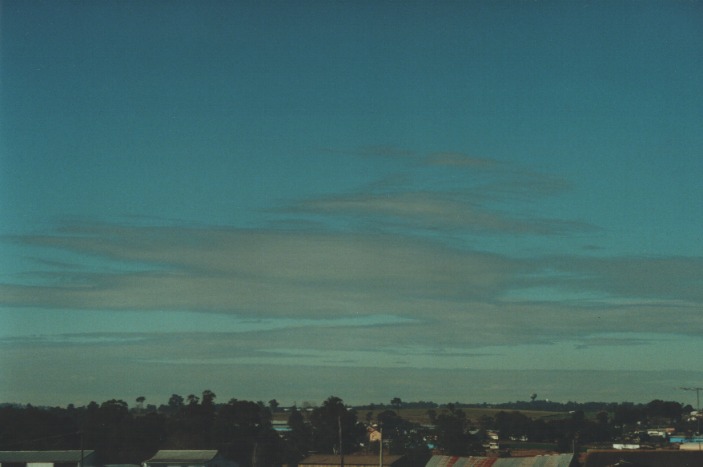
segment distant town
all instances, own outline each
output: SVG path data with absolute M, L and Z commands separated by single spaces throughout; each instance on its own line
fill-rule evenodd
M 542 466 L 588 467 L 618 465 L 656 466 L 703 465 L 703 441 L 700 408 L 672 401 L 654 400 L 648 403 L 558 402 L 540 400 L 536 393 L 527 400 L 500 404 L 409 402 L 394 396 L 389 401 L 349 407 L 340 397 L 332 396 L 321 402 L 284 406 L 274 399 L 265 402 L 231 399 L 222 403 L 210 389 L 198 395 L 174 395 L 160 404 L 139 397 L 129 402 L 117 399 L 82 406 L 44 407 L 6 403 L 0 405 L 0 467 L 102 467 L 106 466 L 181 467 L 315 467 L 330 466 L 379 467 Z

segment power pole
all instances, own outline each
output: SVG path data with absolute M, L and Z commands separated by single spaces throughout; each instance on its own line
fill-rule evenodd
M 344 457 L 343 444 L 342 427 L 341 414 L 338 418 L 339 441 L 340 463 L 340 467 L 344 467 Z
M 379 424 L 380 439 L 379 440 L 379 467 L 383 467 L 383 437 L 382 424 Z
M 84 462 L 84 452 L 83 437 L 83 433 L 82 428 L 80 432 L 79 430 L 80 436 L 80 460 L 79 467 L 85 467 L 83 466 Z

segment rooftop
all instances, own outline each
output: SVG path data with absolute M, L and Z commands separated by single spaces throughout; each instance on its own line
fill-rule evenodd
M 65 450 L 63 451 L 0 451 L 0 463 L 38 463 L 42 462 L 49 463 L 64 463 L 75 462 L 77 463 L 93 454 L 94 450 Z
M 144 462 L 151 463 L 165 463 L 174 462 L 176 463 L 185 461 L 188 462 L 193 462 L 202 463 L 210 461 L 217 456 L 218 452 L 217 450 L 160 450 L 150 459 Z

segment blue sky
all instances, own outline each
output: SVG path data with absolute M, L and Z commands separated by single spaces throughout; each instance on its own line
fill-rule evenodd
M 678 387 L 703 385 L 700 363 L 703 350 L 703 130 L 703 2 L 373 2 L 3 1 L 0 11 L 0 369 L 0 400 L 58 405 L 143 396 L 153 403 L 165 402 L 172 393 L 189 394 L 211 389 L 221 398 L 318 402 L 333 394 L 353 403 L 416 400 L 492 402 L 527 399 L 531 393 L 553 400 L 649 401 L 658 398 L 693 403 Z

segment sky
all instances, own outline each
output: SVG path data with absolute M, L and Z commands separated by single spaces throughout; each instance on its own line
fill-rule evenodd
M 703 1 L 233 1 L 77 1 L 1 0 L 0 15 L 0 401 L 52 405 L 146 397 L 146 403 L 164 404 L 171 394 L 189 395 L 212 389 L 218 399 L 277 400 L 282 404 L 319 403 L 332 394 L 354 404 L 412 401 L 508 402 L 536 397 L 563 402 L 672 400 L 695 405 L 695 394 L 678 388 L 703 386 L 703 26 Z

